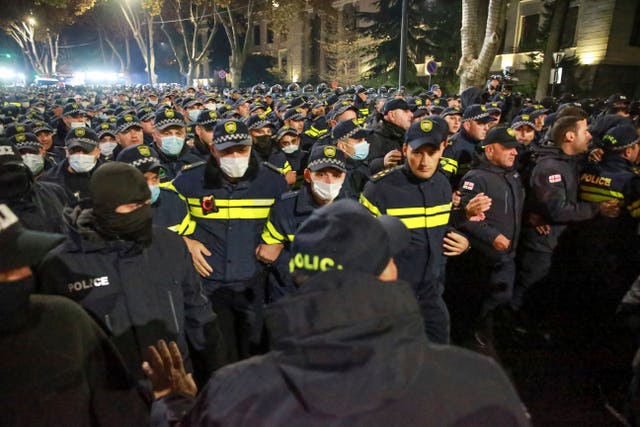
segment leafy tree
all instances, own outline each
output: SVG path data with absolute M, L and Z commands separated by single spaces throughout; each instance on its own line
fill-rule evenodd
M 194 74 L 199 75 L 199 67 L 202 62 L 208 59 L 208 53 L 217 29 L 217 16 L 214 12 L 214 0 L 166 0 L 160 16 L 162 23 L 161 28 L 167 38 L 178 63 L 180 74 L 185 77 L 187 85 L 190 85 Z
M 507 0 L 489 0 L 488 8 L 483 0 L 462 0 L 461 56 L 457 72 L 460 77 L 460 93 L 471 86 L 483 86 L 490 67 L 498 51 L 502 34 L 506 23 L 506 14 Z M 487 16 L 486 23 L 481 19 L 483 10 L 487 10 Z M 477 43 L 479 39 L 483 39 L 482 44 Z

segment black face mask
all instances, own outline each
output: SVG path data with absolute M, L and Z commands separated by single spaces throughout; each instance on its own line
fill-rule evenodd
M 96 218 L 96 222 L 99 232 L 106 237 L 112 239 L 119 239 L 138 242 L 146 246 L 151 245 L 152 235 L 152 213 L 150 205 L 145 205 L 133 211 L 125 214 L 113 212 L 103 212 L 94 210 L 94 214 Z
M 12 165 L 10 166 L 4 166 L 0 171 L 0 199 L 5 200 L 18 200 L 31 188 L 31 178 L 27 168 L 19 165 Z
M 266 158 L 270 155 L 273 147 L 273 141 L 271 135 L 260 135 L 255 138 L 255 143 L 252 145 L 255 150 L 261 157 Z
M 35 288 L 33 275 L 17 281 L 7 282 L 0 282 L 0 314 L 8 321 L 12 314 L 17 313 L 24 313 L 25 307 L 28 305 L 29 297 Z

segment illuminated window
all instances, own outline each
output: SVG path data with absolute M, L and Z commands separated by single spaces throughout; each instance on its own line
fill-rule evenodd
M 535 50 L 537 48 L 538 28 L 540 16 L 539 14 L 535 14 L 522 17 L 521 25 L 521 33 L 519 47 L 519 51 L 523 52 Z

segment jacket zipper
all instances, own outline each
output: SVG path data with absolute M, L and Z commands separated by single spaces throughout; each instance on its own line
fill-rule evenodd
M 109 314 L 105 314 L 104 319 L 105 319 L 105 323 L 110 332 L 113 332 L 113 328 L 111 322 L 111 320 Z
M 176 330 L 179 334 L 180 330 L 177 318 L 172 295 L 171 291 L 167 291 L 168 293 L 171 309 L 174 322 Z

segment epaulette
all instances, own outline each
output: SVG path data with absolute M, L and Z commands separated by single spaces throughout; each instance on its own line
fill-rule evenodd
M 298 195 L 298 191 L 297 190 L 295 191 L 290 191 L 282 194 L 281 196 L 281 200 L 284 200 L 294 198 Z
M 197 162 L 185 165 L 183 167 L 181 170 L 182 171 L 193 169 L 200 167 L 206 164 L 208 162 L 204 161 L 199 161 Z
M 397 168 L 395 167 L 391 168 L 389 168 L 381 171 L 372 176 L 370 180 L 374 182 L 375 182 L 383 178 L 388 175 L 394 170 Z

